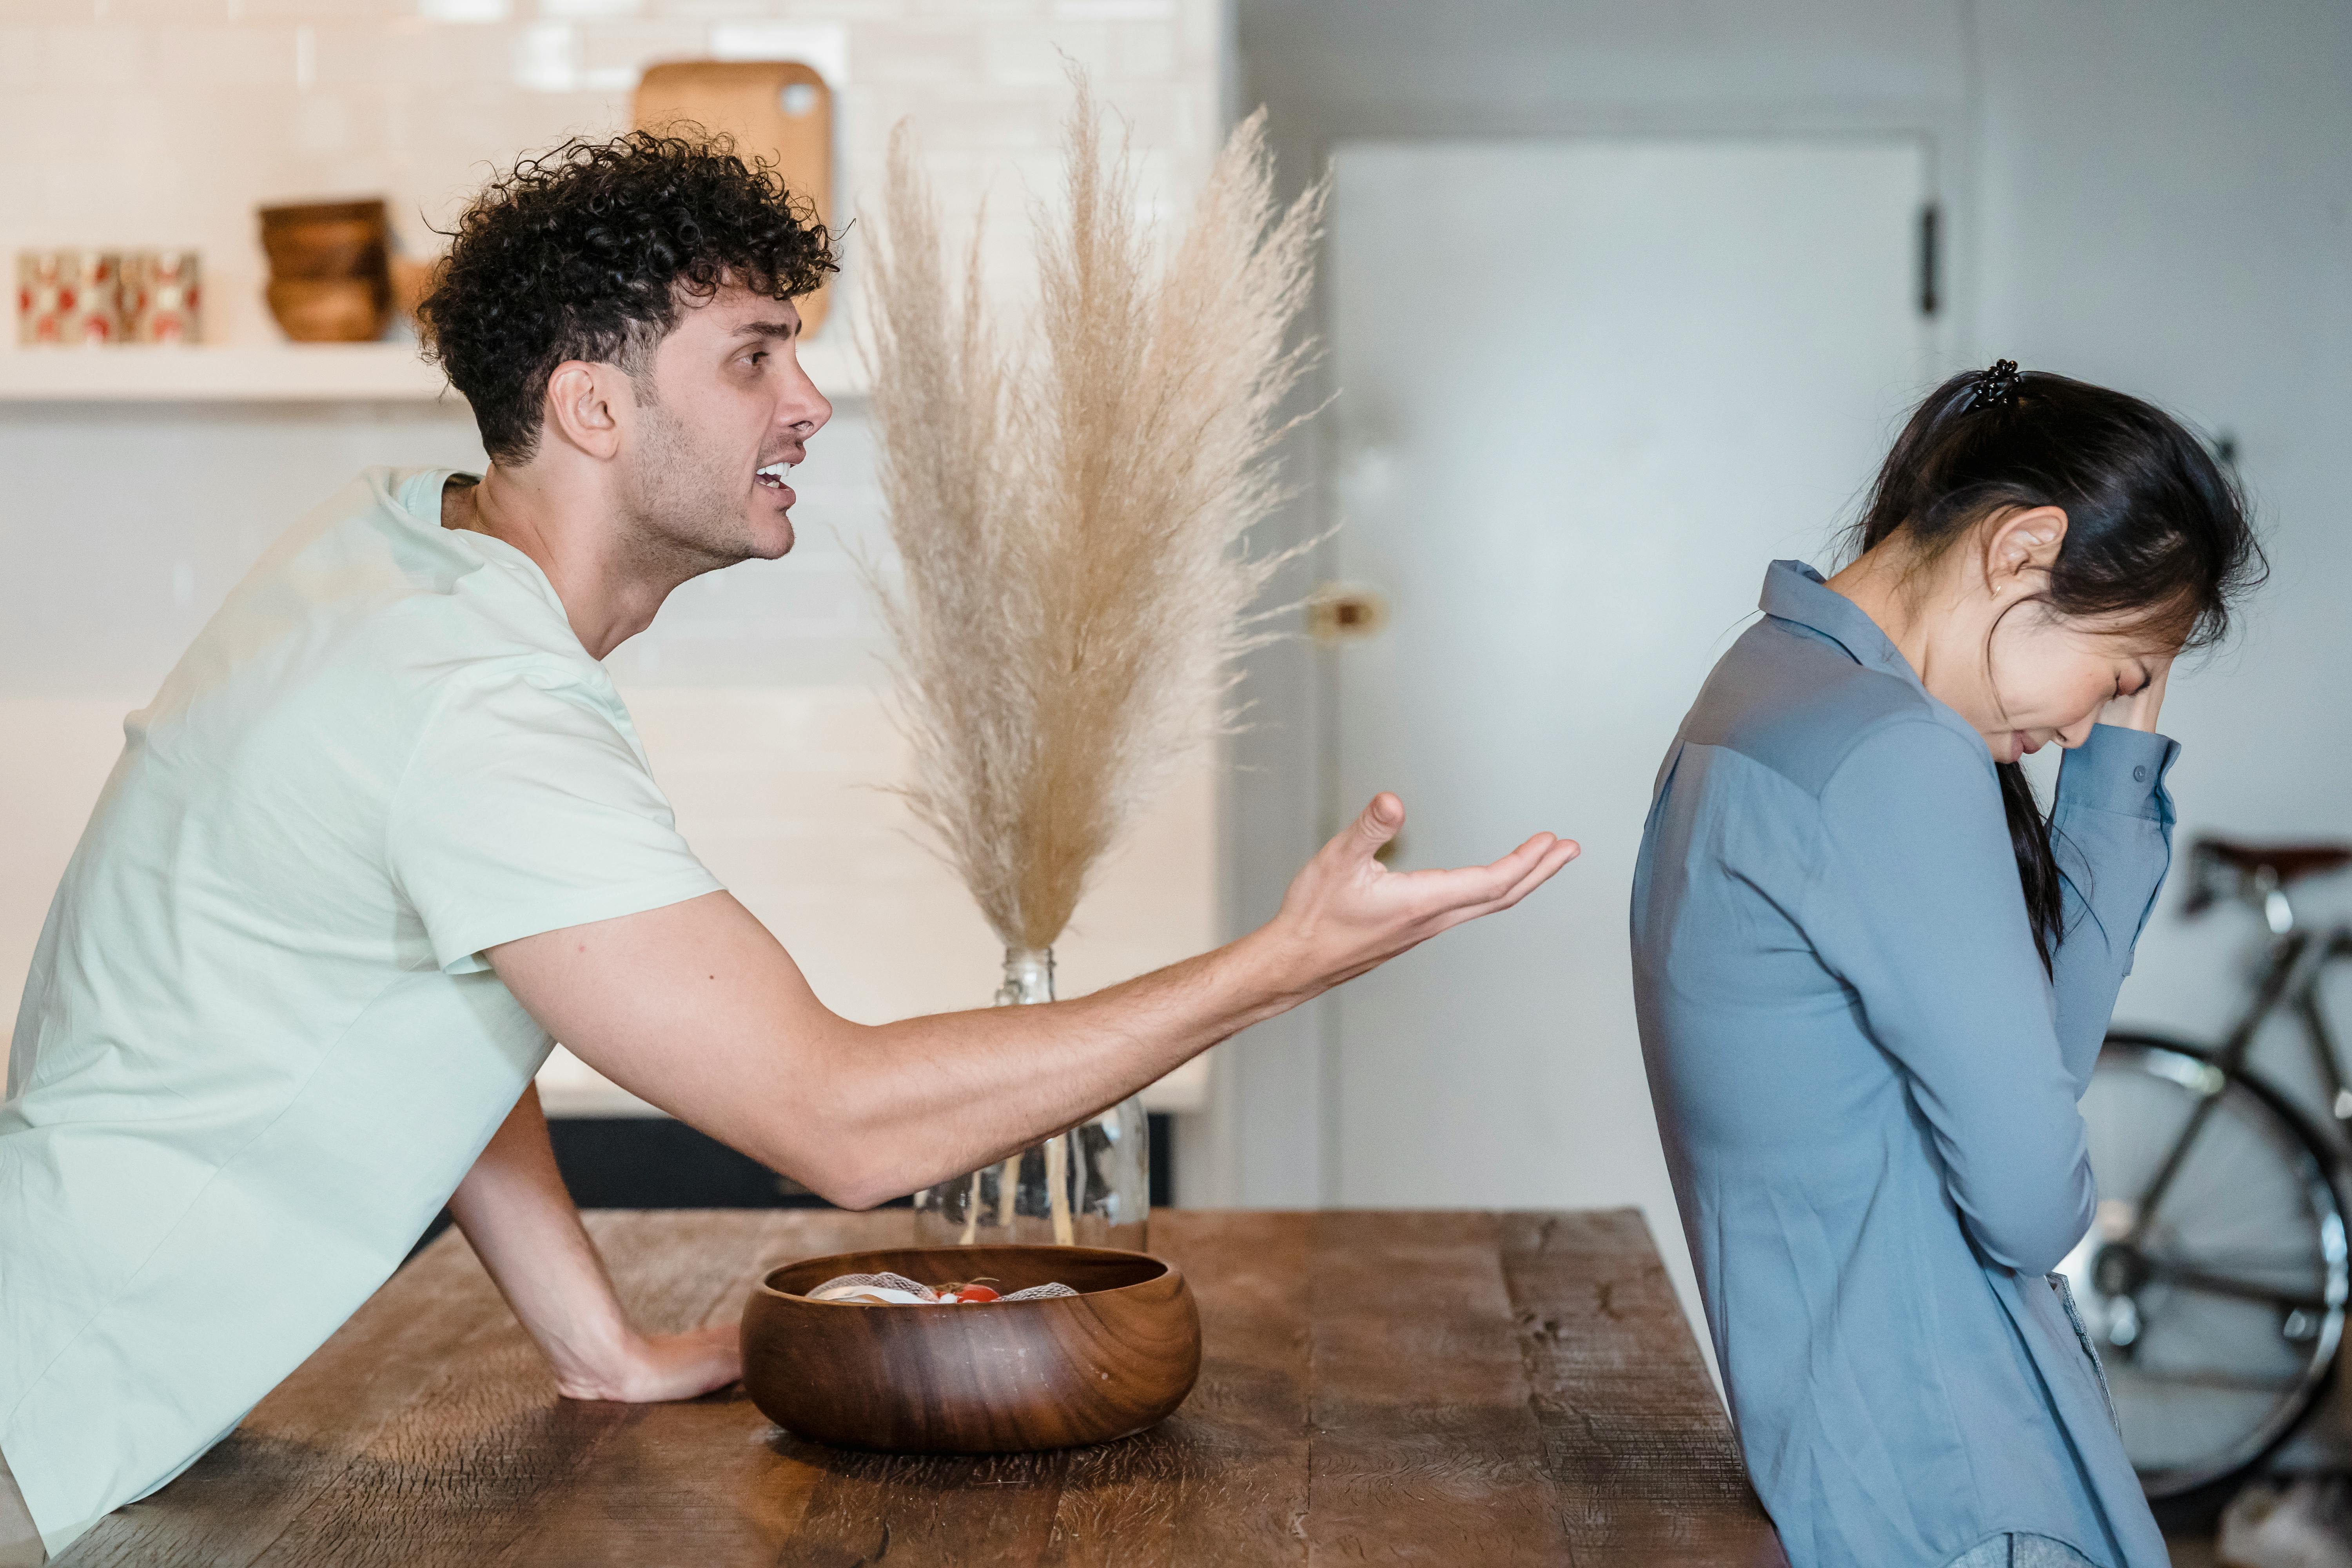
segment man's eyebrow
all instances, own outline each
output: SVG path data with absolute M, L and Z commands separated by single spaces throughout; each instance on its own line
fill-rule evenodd
M 797 321 L 764 321 L 744 323 L 736 330 L 736 335 L 770 339 L 792 339 L 800 329 Z

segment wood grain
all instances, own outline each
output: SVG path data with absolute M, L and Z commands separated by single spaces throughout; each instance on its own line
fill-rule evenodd
M 1548 1470 L 1557 1484 L 1564 1531 L 1577 1563 L 1632 1567 L 1678 1563 L 1734 1563 L 1786 1568 L 1777 1537 L 1748 1484 L 1734 1435 L 1638 1210 L 1502 1215 L 1501 1257 Z
M 102 1521 L 56 1568 L 466 1563 L 516 1567 L 911 1568 L 973 1564 L 1182 1568 L 1339 1562 L 1759 1565 L 1783 1562 L 1743 1476 L 1727 1425 L 1638 1216 L 1615 1214 L 1170 1214 L 1154 1215 L 1154 1243 L 1190 1279 L 1201 1314 L 1203 1363 L 1192 1398 L 1156 1430 L 1118 1443 L 1047 1454 L 906 1458 L 821 1448 L 769 1424 L 738 1390 L 690 1404 L 637 1406 L 564 1402 L 459 1237 L 444 1237 L 393 1281 L 222 1445 L 153 1499 Z M 657 1329 L 730 1320 L 765 1271 L 794 1258 L 912 1244 L 909 1213 L 732 1212 L 592 1215 L 590 1222 L 630 1309 Z
M 330 1493 L 310 1508 L 254 1563 L 257 1568 L 302 1568 L 324 1563 L 436 1568 L 492 1561 L 521 1533 L 531 1504 L 550 1489 L 571 1489 L 597 1447 L 629 1424 L 635 1406 L 558 1398 L 537 1351 L 510 1318 L 468 1348 L 468 1354 L 426 1373 L 425 1394 L 380 1430 Z M 591 1228 L 635 1321 L 652 1331 L 673 1331 L 724 1317 L 734 1304 L 747 1260 L 743 1226 L 726 1212 L 606 1212 L 591 1215 Z
M 1053 1533 L 1040 1562 L 1061 1568 L 1184 1568 L 1202 1563 L 1304 1563 L 1310 1450 L 1308 1215 L 1264 1213 L 1205 1214 L 1171 1211 L 1153 1215 L 1154 1248 L 1187 1271 L 1202 1313 L 1203 1352 L 1201 1377 L 1190 1400 L 1164 1425 L 1132 1440 L 1074 1452 L 1057 1500 Z
M 1327 1213 L 1317 1216 L 1308 1267 L 1312 1275 L 1314 1454 L 1307 1530 L 1314 1555 L 1401 1563 L 1513 1565 L 1572 1562 L 1530 1400 L 1515 1315 L 1499 1268 L 1499 1217 L 1490 1213 Z
M 740 1387 L 688 1404 L 617 1406 L 621 1430 L 587 1458 L 572 1486 L 549 1489 L 535 1500 L 524 1528 L 496 1561 L 504 1568 L 625 1568 L 656 1563 L 774 1563 L 795 1533 L 821 1477 L 824 1450 L 807 1448 L 817 1463 L 779 1464 L 772 1444 L 793 1442 L 766 1424 Z M 782 1211 L 763 1215 L 746 1238 L 743 1277 L 753 1280 L 782 1263 L 862 1246 L 912 1242 L 911 1211 L 897 1210 L 867 1215 L 820 1211 Z M 726 1321 L 740 1311 L 742 1289 L 729 1289 L 706 1321 Z

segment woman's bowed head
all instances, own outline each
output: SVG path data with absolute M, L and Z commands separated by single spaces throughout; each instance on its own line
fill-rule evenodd
M 2098 722 L 2153 731 L 2172 661 L 2183 651 L 2215 643 L 2227 632 L 2231 600 L 2260 583 L 2267 569 L 2233 481 L 2182 425 L 2141 399 L 2000 361 L 1989 370 L 1951 377 L 1918 405 L 1885 460 L 1854 534 L 1860 555 L 1829 582 L 1887 632 L 1928 690 L 1979 732 L 1997 765 L 2037 941 L 2046 955 L 2059 921 L 2060 881 L 2046 824 L 2018 762 L 2045 745 L 2080 746 Z

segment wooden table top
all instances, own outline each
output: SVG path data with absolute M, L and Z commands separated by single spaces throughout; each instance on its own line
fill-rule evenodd
M 1146 1435 L 1088 1449 L 987 1458 L 893 1458 L 827 1449 L 774 1428 L 737 1389 L 686 1405 L 636 1405 L 565 1401 L 461 1237 L 446 1235 L 395 1277 L 214 1451 L 156 1496 L 104 1520 L 56 1568 L 501 1564 L 829 1568 L 1096 1563 L 1128 1568 L 1357 1562 L 1443 1564 L 1784 1564 L 1746 1479 L 1728 1425 L 1637 1212 L 1551 1213 L 1157 1213 L 1152 1248 L 1186 1269 L 1202 1310 L 1205 1354 L 1200 1384 L 1173 1418 Z M 588 1217 L 629 1308 L 651 1329 L 732 1320 L 757 1276 L 791 1258 L 912 1241 L 904 1210 L 602 1212 Z

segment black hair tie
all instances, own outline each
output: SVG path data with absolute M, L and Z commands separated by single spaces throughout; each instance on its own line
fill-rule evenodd
M 1973 385 L 1969 402 L 1962 412 L 1983 407 L 2012 406 L 2021 378 L 2016 362 L 2003 358 L 1979 375 Z

